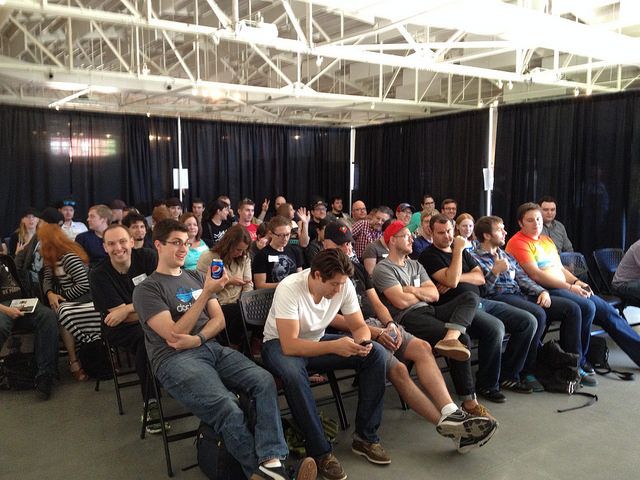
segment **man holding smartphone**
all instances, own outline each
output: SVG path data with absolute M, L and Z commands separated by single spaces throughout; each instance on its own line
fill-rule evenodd
M 563 267 L 556 247 L 552 239 L 542 234 L 543 220 L 540 205 L 529 202 L 518 207 L 518 222 L 521 230 L 512 237 L 507 244 L 506 252 L 514 256 L 528 276 L 535 282 L 547 289 L 551 295 L 567 298 L 578 304 L 581 310 L 583 323 L 593 323 L 602 327 L 636 365 L 640 366 L 640 335 L 631 328 L 626 320 L 620 316 L 616 310 L 604 300 L 593 293 L 589 285 L 576 277 Z M 581 374 L 595 374 L 588 365 Z M 582 345 L 584 352 L 588 351 L 588 343 Z
M 359 375 L 359 391 L 352 451 L 376 464 L 389 464 L 391 460 L 380 444 L 377 432 L 382 416 L 386 371 L 385 349 L 378 343 L 371 342 L 371 336 L 360 309 L 355 289 L 349 278 L 353 273 L 353 267 L 349 258 L 339 249 L 322 250 L 312 259 L 311 268 L 288 276 L 278 284 L 265 327 L 262 357 L 266 366 L 283 381 L 285 394 L 294 419 L 304 435 L 307 454 L 316 460 L 319 474 L 330 480 L 341 480 L 347 478 L 344 470 L 332 452 L 332 445 L 327 441 L 309 383 L 307 369 L 322 371 L 337 369 L 356 369 Z M 325 330 L 338 313 L 342 313 L 351 336 L 326 334 Z

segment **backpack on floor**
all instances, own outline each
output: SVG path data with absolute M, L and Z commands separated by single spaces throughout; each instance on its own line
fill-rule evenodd
M 197 464 L 209 480 L 242 480 L 246 479 L 240 463 L 229 453 L 220 434 L 216 433 L 212 427 L 205 423 L 201 422 L 198 429 L 196 438 L 197 458 Z M 254 432 L 256 423 L 256 410 L 255 401 L 245 394 L 241 393 L 237 394 L 239 406 L 244 411 L 247 426 L 252 433 Z
M 611 373 L 616 374 L 620 380 L 629 381 L 634 380 L 636 376 L 631 372 L 626 372 L 612 369 L 608 363 L 609 351 L 605 338 L 597 336 L 592 336 L 590 340 L 590 346 L 587 355 L 587 359 L 594 369 L 599 375 L 605 375 Z
M 91 342 L 79 344 L 78 356 L 83 369 L 91 378 L 102 380 L 107 380 L 113 378 L 113 374 L 105 347 L 101 340 L 97 340 Z
M 21 341 L 19 337 L 10 337 L 8 348 L 10 353 L 2 359 L 0 359 L 0 389 L 7 390 L 26 390 L 35 388 L 35 379 L 37 371 L 37 366 L 34 353 L 30 352 L 26 353 L 21 351 Z
M 35 380 L 37 369 L 34 353 L 13 352 L 0 361 L 0 389 L 11 390 L 26 390 L 35 388 Z
M 580 395 L 588 398 L 587 402 L 581 405 L 556 410 L 559 413 L 570 411 L 586 407 L 595 404 L 598 399 L 597 395 L 585 392 L 579 392 L 581 378 L 579 364 L 579 355 L 565 352 L 555 340 L 547 341 L 539 350 L 537 358 L 536 369 L 536 376 L 538 380 L 544 387 L 546 391 L 560 393 L 564 393 L 570 395 Z

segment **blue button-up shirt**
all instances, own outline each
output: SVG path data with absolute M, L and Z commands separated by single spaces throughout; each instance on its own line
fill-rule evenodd
M 509 269 L 496 276 L 492 270 L 494 263 L 494 258 L 492 253 L 483 249 L 480 245 L 471 253 L 479 264 L 485 277 L 484 295 L 488 298 L 504 294 L 519 294 L 539 296 L 545 289 L 530 279 L 514 258 L 503 250 L 498 247 L 497 252 L 498 258 L 503 258 L 507 260 L 509 264 Z

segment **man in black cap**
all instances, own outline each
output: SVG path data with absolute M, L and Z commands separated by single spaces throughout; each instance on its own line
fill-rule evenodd
M 401 203 L 397 206 L 395 214 L 396 219 L 403 222 L 405 226 L 409 224 L 411 220 L 412 215 L 415 211 L 414 207 L 408 203 Z
M 323 199 L 317 199 L 312 202 L 310 208 L 311 218 L 309 222 L 308 229 L 308 233 L 310 241 L 312 241 L 317 238 L 317 230 L 320 220 L 327 217 L 327 206 Z
M 116 199 L 110 203 L 109 207 L 111 210 L 112 215 L 111 222 L 113 224 L 121 224 L 124 215 L 124 211 L 127 207 L 126 203 L 122 200 Z
M 63 216 L 61 227 L 63 231 L 71 240 L 75 240 L 75 238 L 78 234 L 86 232 L 88 230 L 85 223 L 73 221 L 76 204 L 75 200 L 71 199 L 64 199 L 60 204 L 58 210 Z

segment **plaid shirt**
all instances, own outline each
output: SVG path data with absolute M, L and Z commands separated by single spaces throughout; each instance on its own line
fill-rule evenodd
M 499 258 L 503 258 L 507 260 L 509 264 L 509 269 L 496 276 L 492 271 L 494 264 L 494 259 L 491 252 L 484 250 L 479 245 L 472 253 L 473 257 L 477 260 L 482 270 L 485 277 L 484 293 L 487 298 L 505 294 L 520 294 L 537 296 L 541 293 L 546 290 L 528 277 L 528 276 L 513 257 L 500 248 L 497 249 L 497 254 Z
M 368 244 L 377 240 L 382 236 L 382 231 L 375 230 L 372 228 L 369 220 L 365 219 L 355 222 L 351 228 L 354 241 L 354 250 L 358 258 L 362 258 L 365 249 Z

